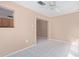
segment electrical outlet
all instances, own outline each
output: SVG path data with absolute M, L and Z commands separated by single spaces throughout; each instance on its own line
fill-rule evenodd
M 25 40 L 26 43 L 30 42 L 28 41 L 30 40 Z

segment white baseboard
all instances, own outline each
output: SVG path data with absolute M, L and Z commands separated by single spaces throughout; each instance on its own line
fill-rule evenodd
M 50 40 L 59 41 L 60 42 L 69 43 L 70 41 L 63 40 L 59 39 L 48 39 Z
M 4 56 L 2 57 L 7 57 L 17 53 L 24 50 L 32 47 L 36 45 L 34 44 L 28 47 L 26 47 L 22 49 L 15 51 Z

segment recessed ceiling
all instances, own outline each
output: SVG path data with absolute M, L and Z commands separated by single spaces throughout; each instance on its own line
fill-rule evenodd
M 25 7 L 33 10 L 46 16 L 50 17 L 57 16 L 70 13 L 77 12 L 79 11 L 79 2 L 77 1 L 50 1 L 52 2 L 46 1 L 42 1 L 47 5 L 41 5 L 37 2 L 39 1 L 13 1 L 16 3 Z M 50 6 L 48 5 L 51 4 Z M 51 5 L 56 5 L 54 6 Z

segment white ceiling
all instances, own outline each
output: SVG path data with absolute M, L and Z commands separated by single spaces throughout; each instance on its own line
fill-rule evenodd
M 21 5 L 25 7 L 33 10 L 46 16 L 53 17 L 53 16 L 57 16 L 61 15 L 75 12 L 79 11 L 79 1 L 56 1 L 56 7 L 53 9 L 49 8 L 49 6 L 42 6 L 37 3 L 37 1 L 13 1 L 16 3 Z

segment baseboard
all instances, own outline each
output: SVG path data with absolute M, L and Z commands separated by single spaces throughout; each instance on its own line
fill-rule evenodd
M 58 39 L 48 39 L 51 40 L 58 41 L 66 43 L 70 42 L 69 41 Z
M 36 45 L 37 44 L 34 44 L 28 47 L 26 47 L 22 49 L 12 52 L 2 57 L 8 57 L 19 52 L 27 49 L 32 47 Z

